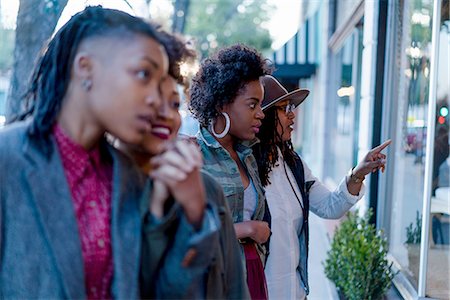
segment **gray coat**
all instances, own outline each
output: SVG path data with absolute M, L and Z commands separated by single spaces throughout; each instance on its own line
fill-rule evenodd
M 42 298 L 70 298 L 75 299 L 86 298 L 85 282 L 81 246 L 70 190 L 64 172 L 60 156 L 53 139 L 51 155 L 45 155 L 27 133 L 28 125 L 25 121 L 0 129 L 0 299 L 9 298 L 17 299 Z M 141 208 L 148 203 L 150 187 L 146 179 L 128 158 L 105 143 L 105 147 L 113 162 L 111 230 L 114 271 L 112 287 L 112 297 L 123 299 L 135 299 L 140 297 L 139 278 L 143 240 L 150 238 L 145 232 L 158 232 L 164 224 L 151 225 L 143 221 L 149 219 Z M 160 297 L 164 297 L 170 287 L 167 280 L 172 272 L 178 272 L 177 268 L 173 268 L 174 264 L 179 265 L 189 247 L 196 247 L 188 240 L 192 234 L 184 225 L 177 234 L 177 244 L 182 247 L 173 247 L 169 256 L 172 263 L 158 272 L 161 276 L 151 283 Z M 176 295 L 180 297 L 198 283 L 194 278 L 186 278 L 184 283 Z M 209 259 L 199 259 L 191 266 L 197 274 L 209 264 Z M 206 234 L 206 237 L 196 244 L 203 248 L 212 234 Z

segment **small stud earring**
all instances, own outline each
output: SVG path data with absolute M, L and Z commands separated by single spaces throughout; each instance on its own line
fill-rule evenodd
M 92 81 L 88 79 L 86 79 L 82 81 L 82 87 L 86 92 L 90 91 L 90 90 L 92 87 Z

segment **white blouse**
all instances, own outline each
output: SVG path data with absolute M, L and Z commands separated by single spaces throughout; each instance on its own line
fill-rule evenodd
M 284 161 L 279 148 L 279 159 L 269 175 L 270 184 L 266 187 L 266 196 L 271 215 L 271 228 L 272 234 L 270 244 L 270 253 L 265 268 L 265 272 L 269 295 L 269 299 L 303 299 L 307 296 L 297 268 L 299 264 L 300 255 L 306 255 L 306 253 L 300 253 L 299 241 L 298 237 L 303 222 L 302 197 L 295 179 L 290 169 Z M 364 195 L 364 185 L 358 196 L 351 195 L 347 189 L 345 177 L 341 182 L 336 191 L 332 192 L 316 178 L 312 174 L 308 166 L 302 160 L 305 173 L 305 181 L 315 181 L 310 191 L 310 210 L 321 217 L 328 218 L 339 218 Z

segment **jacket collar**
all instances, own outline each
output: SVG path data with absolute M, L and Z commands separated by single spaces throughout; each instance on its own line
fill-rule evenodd
M 81 244 L 70 189 L 65 177 L 60 155 L 53 137 L 51 137 L 51 152 L 47 155 L 29 139 L 25 139 L 23 150 L 25 155 L 29 162 L 26 174 L 29 179 L 32 200 L 35 206 L 40 223 L 59 272 L 64 289 L 68 298 L 86 298 L 85 282 Z M 114 298 L 139 297 L 138 280 L 141 219 L 139 212 L 139 203 L 138 196 L 142 196 L 138 189 L 129 188 L 137 185 L 131 181 L 136 180 L 136 169 L 132 168 L 125 169 L 123 166 L 130 163 L 114 149 L 105 141 L 105 146 L 113 161 L 113 180 L 111 198 L 112 204 L 111 227 L 113 253 L 114 273 L 112 294 Z
M 64 172 L 59 153 L 56 148 L 52 137 L 51 151 L 49 155 L 44 154 L 40 148 L 36 146 L 32 140 L 26 139 L 24 146 L 25 156 L 29 161 L 29 166 L 26 172 L 30 184 L 31 194 L 44 235 L 49 245 L 50 252 L 54 257 L 57 269 L 61 275 L 61 280 L 67 296 L 67 298 L 85 298 L 86 296 L 82 253 L 81 248 L 81 244 L 70 191 Z
M 201 140 L 208 147 L 217 149 L 219 148 L 223 148 L 223 147 L 214 137 L 207 129 L 206 127 L 200 126 L 199 130 L 197 134 L 197 138 Z M 241 154 L 245 156 L 251 153 L 252 153 L 251 147 L 260 142 L 258 138 L 256 138 L 251 141 L 240 141 L 236 143 L 236 151 Z

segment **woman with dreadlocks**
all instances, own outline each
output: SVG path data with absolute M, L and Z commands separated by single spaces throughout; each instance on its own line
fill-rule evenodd
M 368 173 L 384 169 L 386 156 L 380 152 L 389 145 L 390 140 L 371 150 L 357 166 L 350 170 L 350 174 L 342 180 L 336 191 L 332 192 L 313 175 L 307 165 L 294 150 L 291 140 L 295 116 L 293 110 L 307 98 L 309 90 L 299 89 L 289 93 L 273 76 L 265 76 L 262 80 L 265 92 L 262 106 L 265 116 L 258 136 L 260 143 L 256 144 L 253 148 L 258 167 L 260 179 L 266 190 L 266 196 L 272 218 L 272 233 L 268 259 L 265 270 L 269 294 L 269 299 L 304 299 L 309 292 L 307 272 L 308 242 L 308 215 L 310 209 L 319 216 L 325 218 L 339 218 L 355 204 L 364 194 L 363 180 Z
M 30 106 L 27 112 L 17 119 L 27 120 L 8 125 L 0 131 L 0 165 L 1 172 L 0 200 L 0 298 L 24 299 L 39 298 L 108 299 L 112 298 L 135 299 L 140 297 L 139 278 L 142 235 L 163 225 L 163 220 L 155 220 L 149 201 L 150 186 L 145 177 L 129 159 L 110 146 L 104 137 L 106 131 L 128 143 L 139 144 L 151 130 L 150 120 L 155 113 L 155 106 L 160 105 L 159 84 L 168 72 L 167 54 L 161 44 L 158 33 L 153 25 L 123 12 L 97 7 L 89 7 L 73 17 L 55 34 L 35 69 L 28 97 Z M 191 240 L 209 224 L 204 197 L 200 191 L 189 202 L 181 201 L 186 223 L 177 234 L 177 238 L 184 239 L 181 244 L 192 245 Z M 164 297 L 164 279 L 171 275 L 162 268 L 154 282 L 160 297 Z M 171 250 L 170 255 L 180 258 L 180 265 L 185 253 Z M 178 169 L 176 175 L 189 177 L 189 171 Z M 181 289 L 189 289 L 189 277 Z M 160 176 L 170 177 L 162 168 Z M 174 178 L 169 190 L 177 187 Z M 178 149 L 184 153 L 190 149 Z

